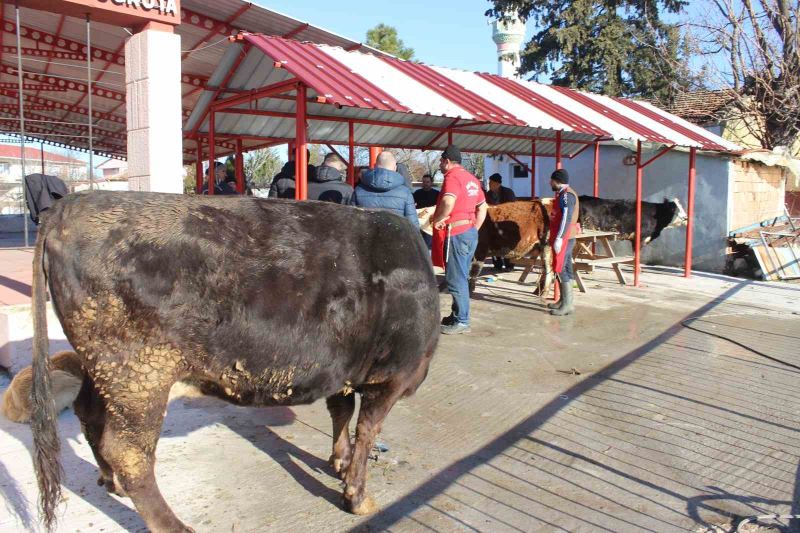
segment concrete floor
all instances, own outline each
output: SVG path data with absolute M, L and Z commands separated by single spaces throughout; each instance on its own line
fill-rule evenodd
M 184 397 L 172 402 L 158 449 L 158 476 L 163 493 L 177 514 L 199 532 L 242 531 L 729 531 L 742 516 L 800 513 L 800 379 L 800 285 L 768 284 L 700 274 L 687 282 L 673 269 L 645 269 L 643 289 L 617 286 L 610 271 L 600 269 L 588 282 L 589 293 L 577 295 L 578 314 L 561 320 L 545 314 L 527 286 L 504 280 L 481 284 L 474 304 L 472 335 L 443 338 L 428 378 L 415 397 L 400 402 L 390 414 L 380 439 L 390 449 L 371 461 L 369 488 L 382 510 L 364 519 L 340 511 L 340 485 L 325 462 L 330 452 L 329 419 L 323 403 L 298 408 L 262 409 L 237 408 L 208 398 Z M 141 531 L 144 525 L 127 500 L 110 496 L 95 484 L 96 466 L 72 411 L 60 415 L 67 494 L 58 531 Z M 36 529 L 36 493 L 28 449 L 32 443 L 29 428 L 0 419 L 0 531 Z

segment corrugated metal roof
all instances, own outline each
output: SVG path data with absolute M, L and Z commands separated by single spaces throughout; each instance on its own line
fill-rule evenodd
M 86 94 L 86 60 L 82 57 L 86 43 L 86 23 L 83 17 L 64 16 L 22 7 L 20 11 L 22 48 L 50 52 L 66 52 L 74 55 L 66 57 L 23 56 L 23 69 L 31 74 L 25 81 L 30 84 L 40 83 L 35 77 L 40 74 L 47 76 L 42 80 L 49 84 L 67 86 L 65 91 L 24 90 L 28 136 L 53 144 L 66 145 L 85 150 L 87 146 L 88 100 Z M 176 28 L 185 52 L 182 64 L 182 90 L 184 115 L 187 119 L 202 93 L 200 89 L 216 70 L 227 50 L 226 38 L 241 31 L 283 36 L 380 54 L 380 52 L 358 42 L 281 13 L 241 0 L 182 0 L 182 24 Z M 92 24 L 92 36 L 95 94 L 92 100 L 95 125 L 94 146 L 98 154 L 124 158 L 127 150 L 124 55 L 124 44 L 129 35 L 125 29 L 96 22 Z M 0 88 L 0 131 L 10 133 L 19 132 L 17 89 Z M 1 45 L 16 47 L 15 15 L 13 2 L 4 2 L 2 12 Z M 17 83 L 16 54 L 12 51 L 1 52 L 0 83 Z M 188 141 L 184 150 L 194 149 L 195 141 Z M 193 152 L 185 152 L 187 160 Z
M 485 74 L 432 66 L 325 45 L 317 45 L 258 35 L 243 35 L 242 40 L 253 46 L 231 77 L 227 88 L 234 92 L 254 89 L 289 79 L 287 72 L 309 87 L 308 120 L 310 141 L 348 144 L 347 121 L 361 122 L 356 132 L 356 144 L 395 147 L 440 149 L 447 145 L 449 131 L 462 150 L 495 153 L 529 153 L 535 138 L 539 155 L 556 155 L 555 132 L 561 132 L 563 156 L 568 157 L 582 150 L 586 143 L 599 139 L 639 141 L 652 145 L 678 145 L 718 151 L 735 151 L 737 146 L 648 104 Z M 294 138 L 294 97 L 287 91 L 282 100 L 264 99 L 246 104 L 261 114 L 242 121 L 243 105 L 237 110 L 218 111 L 216 134 L 223 136 L 262 136 Z M 204 101 L 194 111 L 191 122 L 205 116 L 209 105 Z M 224 61 L 214 78 L 229 67 L 230 61 Z M 205 122 L 198 131 L 207 131 Z
M 410 112 L 408 108 L 404 106 L 376 85 L 349 69 L 330 54 L 326 54 L 322 49 L 314 44 L 261 35 L 244 34 L 244 40 L 259 49 L 299 79 L 308 80 L 307 84 L 329 102 L 336 105 L 364 107 L 399 112 Z

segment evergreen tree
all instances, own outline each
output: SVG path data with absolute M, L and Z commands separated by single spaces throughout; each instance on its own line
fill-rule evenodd
M 536 32 L 522 52 L 520 73 L 549 74 L 553 84 L 609 95 L 650 98 L 668 101 L 676 92 L 686 90 L 692 80 L 687 67 L 687 48 L 679 26 L 662 21 L 662 13 L 678 13 L 688 3 L 684 0 L 489 0 L 495 6 L 487 12 L 487 16 L 502 17 L 504 13 L 518 13 L 520 18 L 534 24 Z
M 401 59 L 409 60 L 413 58 L 414 54 L 414 49 L 404 45 L 403 41 L 399 39 L 397 29 L 382 23 L 367 31 L 366 37 L 367 39 L 366 44 L 372 47 L 395 56 Z

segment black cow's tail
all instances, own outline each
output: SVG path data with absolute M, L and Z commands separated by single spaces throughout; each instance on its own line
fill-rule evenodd
M 46 317 L 46 284 L 44 268 L 44 260 L 45 228 L 41 226 L 35 248 L 33 263 L 32 296 L 32 307 L 34 334 L 32 360 L 31 413 L 31 427 L 34 444 L 33 460 L 40 493 L 39 501 L 40 511 L 47 529 L 51 530 L 56 521 L 55 511 L 61 500 L 61 486 L 62 468 L 60 462 L 60 444 L 56 422 L 56 410 L 52 390 L 48 356 L 49 346 Z

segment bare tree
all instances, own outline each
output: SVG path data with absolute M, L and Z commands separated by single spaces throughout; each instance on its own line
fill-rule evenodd
M 250 180 L 251 187 L 257 189 L 268 188 L 274 176 L 281 170 L 282 164 L 277 152 L 274 148 L 266 148 L 249 152 L 246 156 L 244 162 L 244 170 L 246 178 Z
M 731 90 L 732 105 L 725 111 L 726 115 L 718 118 L 730 120 L 739 120 L 744 128 L 767 150 L 781 146 L 791 148 L 796 144 L 800 135 L 800 33 L 797 28 L 800 23 L 800 3 L 796 0 L 703 0 L 706 10 L 702 19 L 694 22 L 696 42 L 709 61 L 706 67 L 712 85 Z

